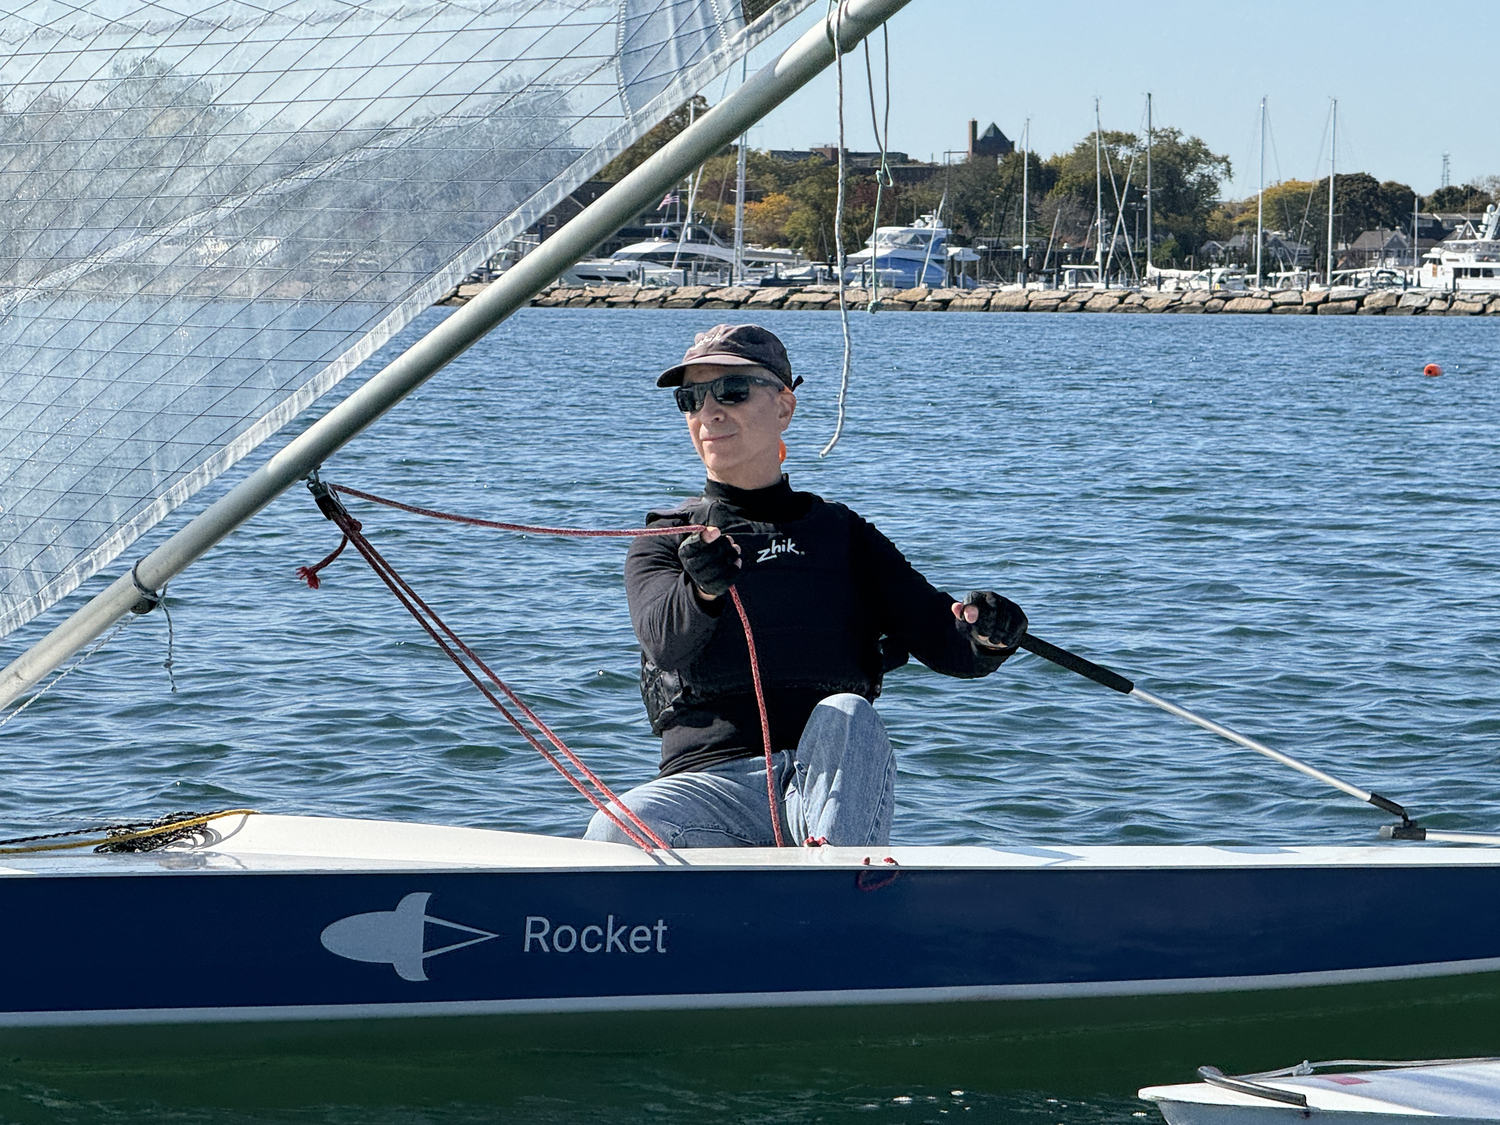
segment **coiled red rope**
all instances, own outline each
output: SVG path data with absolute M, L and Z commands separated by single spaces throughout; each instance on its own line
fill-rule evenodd
M 320 510 L 339 527 L 343 537 L 338 547 L 315 566 L 298 568 L 297 574 L 313 589 L 320 588 L 319 572 L 336 560 L 350 543 L 443 651 L 521 736 L 597 809 L 605 814 L 626 836 L 649 853 L 656 848 L 670 848 L 545 724 L 414 591 L 365 537 L 361 526 L 332 494 L 336 492 L 417 515 L 468 525 L 531 534 L 577 538 L 629 538 L 700 533 L 708 529 L 703 525 L 634 529 L 572 529 L 491 521 L 410 505 L 344 486 L 314 483 L 313 488 Z M 744 631 L 762 732 L 769 808 L 776 847 L 785 846 L 773 776 L 773 754 L 768 715 L 757 652 L 749 619 L 738 591 L 731 586 L 729 593 Z M 498 689 L 549 743 L 583 776 L 581 781 L 506 708 L 480 678 L 480 674 Z M 627 825 L 613 809 L 618 808 L 631 823 Z

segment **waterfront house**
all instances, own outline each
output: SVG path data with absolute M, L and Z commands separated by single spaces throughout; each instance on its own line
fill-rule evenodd
M 1339 261 L 1340 268 L 1395 268 L 1413 265 L 1411 236 L 1401 231 L 1378 228 L 1363 232 L 1352 242 Z

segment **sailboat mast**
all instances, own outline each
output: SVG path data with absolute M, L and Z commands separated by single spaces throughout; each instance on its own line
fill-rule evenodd
M 1263 95 L 1260 105 L 1260 140 L 1259 163 L 1259 182 L 1257 203 L 1256 255 L 1256 289 L 1262 288 L 1263 205 L 1265 169 L 1264 165 L 1266 128 L 1266 99 Z
M 1047 273 L 1059 223 L 1061 208 L 1054 212 L 1054 221 L 1048 241 L 1041 270 L 1043 284 L 1046 284 Z M 1058 288 L 1059 286 L 1054 275 L 1053 287 Z
M 738 283 L 744 280 L 745 267 L 744 256 L 744 228 L 748 133 L 741 135 L 738 148 L 734 238 L 734 282 Z
M 733 281 L 737 284 L 743 281 L 745 272 L 744 255 L 744 229 L 748 132 L 740 135 L 737 158 L 735 212 Z M 742 84 L 748 76 L 748 60 L 742 60 Z
M 1096 284 L 1103 284 L 1104 254 L 1102 242 L 1103 231 L 1102 218 L 1102 173 L 1101 150 L 1101 129 L 1099 109 L 1099 100 L 1096 96 L 1095 102 L 1096 114 L 1096 134 L 1095 139 L 1096 161 L 1096 220 L 1095 224 L 1096 242 Z
M 1413 221 L 1412 232 L 1412 263 L 1413 269 L 1412 284 L 1416 284 L 1418 280 L 1419 266 L 1419 242 L 1418 244 L 1420 196 L 1414 192 Z
M 1153 214 L 1154 202 L 1152 190 L 1153 107 L 1152 95 L 1149 91 L 1147 97 L 1147 137 L 1146 160 L 1146 210 L 1147 228 L 1145 254 L 1146 272 L 1149 276 L 1149 271 L 1154 243 L 1153 238 Z
M 1332 122 L 1330 152 L 1330 166 L 1327 237 L 1327 256 L 1325 276 L 1325 284 L 1331 289 L 1333 269 L 1336 158 L 1337 114 L 1337 98 L 1332 100 Z
M 161 544 L 0 672 L 0 708 L 9 704 L 124 617 L 142 598 L 141 587 L 156 591 L 314 469 L 530 300 L 602 241 L 660 199 L 670 187 L 799 90 L 834 61 L 828 21 L 820 21 L 768 65 L 629 174 L 557 232 L 391 362 L 229 492 Z M 848 0 L 837 7 L 838 37 L 846 52 L 905 6 L 910 0 Z
M 1022 254 L 1019 280 L 1024 286 L 1029 262 L 1028 229 L 1029 185 L 1029 138 L 1030 118 L 1027 118 L 1023 132 L 1023 195 L 1021 211 L 1021 248 Z

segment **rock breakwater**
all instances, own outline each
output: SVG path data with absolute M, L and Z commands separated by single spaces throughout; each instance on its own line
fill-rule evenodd
M 939 289 L 924 287 L 880 293 L 880 311 L 1024 313 L 1028 312 L 1204 315 L 1448 315 L 1453 316 L 1500 315 L 1500 294 L 1422 290 L 1339 288 L 1315 290 L 1285 290 L 1156 292 L 1152 290 Z M 535 307 L 599 308 L 661 308 L 742 310 L 783 309 L 838 309 L 837 286 L 823 284 L 804 287 L 640 287 L 628 285 L 552 288 L 530 302 Z M 442 304 L 462 304 L 482 289 L 483 285 L 463 285 L 443 299 Z M 869 306 L 870 291 L 852 287 L 845 290 L 847 304 L 855 310 Z

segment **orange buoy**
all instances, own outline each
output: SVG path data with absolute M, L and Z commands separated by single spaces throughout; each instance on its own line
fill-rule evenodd
M 1424 376 L 1435 377 L 1440 376 L 1444 373 L 1441 366 L 1435 363 L 1429 363 L 1423 369 Z
M 780 462 L 784 463 L 787 457 L 787 449 L 784 440 L 778 442 L 779 446 L 778 454 Z

